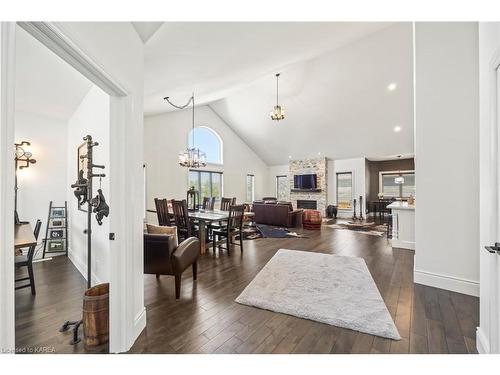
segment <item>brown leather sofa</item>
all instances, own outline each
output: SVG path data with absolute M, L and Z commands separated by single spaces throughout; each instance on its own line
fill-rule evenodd
M 175 278 L 175 291 L 176 299 L 179 299 L 180 295 L 182 272 L 192 265 L 193 279 L 197 280 L 197 262 L 200 252 L 200 244 L 198 239 L 194 237 L 188 238 L 176 247 L 174 237 L 169 235 L 161 234 L 150 234 L 144 233 L 144 274 L 155 274 L 158 279 L 162 275 L 173 275 Z
M 293 210 L 292 204 L 288 202 L 269 202 L 255 201 L 252 206 L 252 211 L 255 213 L 254 220 L 256 224 L 263 224 L 281 227 L 298 227 L 302 225 L 302 216 L 303 210 Z

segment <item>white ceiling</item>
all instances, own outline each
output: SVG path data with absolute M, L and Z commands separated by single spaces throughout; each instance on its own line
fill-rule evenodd
M 16 40 L 16 92 L 15 101 L 16 111 L 33 113 L 66 121 L 70 118 L 92 86 L 91 82 L 17 25 Z
M 139 35 L 143 42 L 146 43 L 151 37 L 160 27 L 163 23 L 164 22 L 131 22 L 136 31 Z
M 379 31 L 346 46 L 310 60 L 290 65 L 281 70 L 280 85 L 280 102 L 286 109 L 286 119 L 279 122 L 270 120 L 270 112 L 275 102 L 275 78 L 271 73 L 254 82 L 249 86 L 209 105 L 269 165 L 287 164 L 289 156 L 295 159 L 320 155 L 335 159 L 361 157 L 376 158 L 413 153 L 412 37 L 411 24 L 397 24 Z M 391 92 L 386 87 L 391 83 L 397 83 L 397 89 Z M 398 133 L 393 130 L 395 126 L 402 128 Z
M 388 23 L 324 22 L 311 23 L 299 22 L 274 22 L 266 23 L 244 22 L 233 23 L 217 22 L 208 23 L 196 22 L 164 22 L 145 45 L 145 114 L 150 115 L 168 111 L 172 108 L 162 99 L 168 95 L 176 102 L 184 104 L 194 90 L 197 96 L 197 103 L 206 103 L 226 97 L 233 92 L 252 84 L 256 80 L 286 66 L 318 55 L 353 41 L 389 25 Z
M 184 103 L 192 91 L 196 91 L 198 103 L 206 103 L 269 165 L 286 164 L 289 156 L 296 158 L 322 155 L 333 159 L 366 156 L 373 159 L 413 153 L 412 44 L 411 24 L 361 23 L 156 23 L 152 26 L 137 22 L 134 26 L 145 40 L 145 113 L 152 114 L 173 110 L 162 100 L 163 96 L 171 96 L 175 102 Z M 23 30 L 18 27 L 16 90 L 16 109 L 66 120 L 72 115 L 92 85 L 89 81 Z M 275 101 L 275 75 L 278 70 L 282 73 L 280 81 L 280 101 L 286 109 L 287 119 L 278 123 L 270 120 L 269 113 Z M 397 83 L 396 91 L 387 91 L 386 86 L 393 81 Z M 399 133 L 392 131 L 395 125 L 402 127 Z
M 269 165 L 286 164 L 290 156 L 294 158 L 312 157 L 320 155 L 333 159 L 365 157 L 377 160 L 413 154 L 412 23 L 164 23 L 147 42 L 145 48 L 145 114 L 150 115 L 173 110 L 162 98 L 169 95 L 176 103 L 184 104 L 193 90 L 197 94 L 197 104 L 207 104 Z M 280 72 L 280 101 L 286 110 L 286 119 L 278 123 L 271 120 L 269 114 L 275 102 L 275 72 Z M 393 82 L 398 86 L 391 92 L 386 87 Z M 402 127 L 400 132 L 394 132 L 394 126 Z

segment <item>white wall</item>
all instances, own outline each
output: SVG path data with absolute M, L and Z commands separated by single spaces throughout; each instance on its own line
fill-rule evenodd
M 276 197 L 277 193 L 276 188 L 276 176 L 287 176 L 289 179 L 289 164 L 284 164 L 286 165 L 269 166 L 267 172 L 268 170 L 267 182 L 265 187 L 263 196 L 272 197 Z M 256 196 L 256 198 L 262 198 L 257 196 Z
M 15 111 L 15 135 L 16 143 L 23 141 L 29 141 L 31 145 L 22 148 L 33 153 L 36 164 L 31 164 L 29 168 L 18 170 L 18 212 L 21 220 L 30 222 L 34 228 L 37 219 L 43 221 L 38 240 L 40 245 L 44 237 L 47 222 L 49 202 L 52 200 L 56 206 L 63 206 L 66 199 L 67 181 L 67 126 L 66 121 L 37 114 Z M 42 257 L 42 245 L 35 255 L 36 259 Z
M 144 85 L 144 45 L 130 22 L 65 22 L 57 23 L 76 46 L 97 62 L 100 67 L 126 92 L 126 97 L 111 99 L 111 107 L 118 111 L 111 110 L 112 125 L 111 132 L 122 138 L 113 137 L 110 143 L 110 164 L 117 166 L 110 178 L 110 198 L 118 203 L 112 207 L 109 220 L 111 231 L 116 234 L 116 239 L 111 246 L 110 255 L 114 260 L 111 264 L 110 307 L 110 352 L 127 351 L 144 328 L 146 323 L 146 316 L 144 304 L 143 245 L 143 221 L 144 205 L 140 197 L 144 197 L 143 170 L 143 107 Z M 121 118 L 121 104 L 127 113 Z M 121 128 L 116 130 L 115 125 Z
M 498 334 L 491 335 L 492 331 L 499 332 L 499 323 L 496 318 L 499 307 L 499 291 L 500 261 L 498 256 L 487 253 L 484 249 L 484 245 L 490 245 L 499 241 L 498 234 L 498 216 L 497 208 L 499 203 L 497 193 L 497 168 L 498 156 L 490 140 L 497 139 L 498 124 L 491 115 L 492 96 L 490 90 L 496 86 L 491 76 L 492 69 L 490 65 L 493 58 L 500 49 L 500 23 L 479 23 L 479 66 L 480 88 L 480 215 L 479 222 L 480 234 L 477 248 L 480 254 L 480 326 L 477 332 L 477 345 L 479 353 L 498 353 L 500 349 Z
M 477 296 L 479 292 L 479 251 L 477 247 L 479 236 L 479 141 L 478 86 L 478 23 L 418 23 L 415 27 L 416 95 L 416 187 L 418 194 L 416 205 L 416 223 L 415 282 Z M 449 168 L 450 164 L 458 167 Z
M 145 118 L 144 127 L 144 160 L 147 166 L 147 206 L 154 209 L 154 198 L 185 199 L 188 186 L 188 169 L 178 165 L 178 153 L 187 147 L 188 135 L 192 127 L 191 117 L 193 112 L 189 109 Z M 264 193 L 267 182 L 267 166 L 230 128 L 209 106 L 196 107 L 196 125 L 211 127 L 223 140 L 223 166 L 209 165 L 203 170 L 223 171 L 223 196 L 236 197 L 238 202 L 246 202 L 245 183 L 247 174 L 255 174 L 255 198 L 261 197 Z M 153 222 L 156 220 L 155 215 L 148 215 L 148 220 Z
M 366 196 L 367 192 L 366 185 L 366 158 L 360 158 L 331 160 L 327 160 L 328 176 L 328 204 L 336 204 L 336 173 L 345 172 L 353 172 L 353 196 L 359 203 L 359 195 L 364 197 L 363 208 L 366 209 Z M 280 165 L 278 166 L 270 166 L 268 169 L 268 182 L 265 191 L 267 196 L 276 196 L 276 176 L 281 175 L 289 175 L 289 165 Z M 353 212 L 351 210 L 347 211 L 339 211 L 339 217 L 351 217 Z M 357 207 L 357 212 L 359 215 L 359 204 Z
M 105 165 L 103 172 L 107 177 L 103 178 L 101 182 L 103 192 L 108 204 L 112 204 L 109 194 L 110 154 L 109 155 L 110 146 L 109 142 L 110 106 L 109 96 L 97 87 L 93 86 L 83 100 L 68 122 L 67 127 L 67 150 L 65 163 L 67 178 L 65 183 L 68 205 L 68 211 L 69 229 L 68 233 L 69 241 L 68 252 L 69 257 L 85 278 L 87 278 L 87 235 L 83 232 L 87 227 L 87 213 L 78 210 L 78 204 L 70 185 L 76 182 L 77 176 L 77 147 L 84 142 L 82 138 L 89 134 L 100 145 L 93 148 L 94 164 Z M 109 282 L 109 255 L 110 245 L 108 237 L 109 231 L 109 218 L 104 218 L 102 225 L 98 225 L 92 213 L 92 264 L 91 268 L 93 283 Z M 96 197 L 99 186 L 99 181 L 96 177 L 93 182 L 93 196 Z M 85 210 L 87 205 L 82 206 Z
M 359 215 L 359 197 L 363 196 L 363 208 L 366 213 L 366 194 L 365 158 L 344 159 L 336 160 L 328 160 L 328 180 L 329 178 L 328 187 L 329 204 L 337 204 L 336 197 L 336 173 L 351 172 L 353 180 L 353 199 L 356 199 L 357 203 L 356 210 L 357 215 Z M 338 217 L 351 217 L 353 213 L 353 210 L 338 210 Z

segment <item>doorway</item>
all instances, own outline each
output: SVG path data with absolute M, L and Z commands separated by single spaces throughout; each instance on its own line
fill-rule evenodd
M 103 69 L 116 69 L 112 62 L 106 60 L 102 63 L 98 63 L 78 47 L 73 38 L 76 34 L 78 42 L 87 41 L 95 37 L 94 29 L 102 26 L 98 23 L 90 29 L 81 30 L 80 25 L 69 25 L 47 22 L 19 22 L 20 26 L 110 96 L 109 107 L 110 118 L 109 179 L 110 184 L 109 201 L 114 210 L 109 218 L 109 233 L 114 234 L 114 240 L 109 242 L 109 257 L 114 260 L 109 264 L 110 294 L 110 352 L 127 351 L 145 325 L 145 316 L 143 312 L 142 294 L 138 294 L 134 291 L 143 289 L 135 286 L 139 279 L 134 276 L 142 263 L 137 257 L 138 239 L 142 228 L 137 208 L 130 204 L 130 190 L 141 194 L 132 178 L 138 174 L 135 170 L 140 171 L 140 164 L 135 168 L 135 154 L 131 153 L 127 134 L 141 130 L 137 120 L 141 107 L 137 105 L 138 99 L 142 94 L 134 84 L 129 81 L 123 71 L 114 71 L 128 86 L 133 91 L 127 91 Z M 14 253 L 8 250 L 14 248 L 14 222 L 11 218 L 14 206 L 14 163 L 10 156 L 15 138 L 14 131 L 14 104 L 15 88 L 14 81 L 16 24 L 3 22 L 1 26 L 2 98 L 1 105 L 2 123 L 0 136 L 1 172 L 3 177 L 0 186 L 0 206 L 2 213 L 2 227 L 0 235 L 1 246 L 0 257 L 0 289 L 4 299 L 0 312 L 1 348 L 12 352 L 15 348 L 14 285 L 14 277 L 13 273 Z M 111 31 L 107 42 L 112 43 L 113 35 L 123 30 L 123 26 L 117 25 L 118 31 Z M 107 51 L 100 45 L 97 55 L 105 59 Z

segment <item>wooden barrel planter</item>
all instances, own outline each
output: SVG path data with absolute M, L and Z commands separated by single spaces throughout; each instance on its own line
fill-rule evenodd
M 87 290 L 84 295 L 83 306 L 83 331 L 84 335 L 85 349 L 89 351 L 99 351 L 107 348 L 109 340 L 109 283 L 102 283 L 104 284 L 99 284 Z
M 321 230 L 322 220 L 322 216 L 320 211 L 307 209 L 303 211 L 303 218 L 302 222 L 303 226 L 304 229 L 313 230 Z

